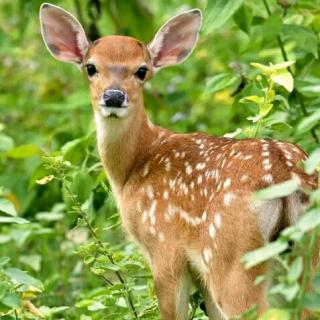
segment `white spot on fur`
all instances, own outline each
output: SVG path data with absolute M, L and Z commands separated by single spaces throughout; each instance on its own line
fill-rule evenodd
M 206 164 L 204 163 L 198 163 L 195 168 L 198 170 L 203 170 L 206 166 Z
M 191 165 L 188 165 L 186 168 L 186 174 L 190 175 L 191 174 L 193 170 Z
M 148 185 L 145 190 L 147 196 L 151 201 L 154 197 L 153 189 L 151 185 Z
M 212 239 L 214 239 L 214 238 L 216 234 L 216 230 L 213 224 L 211 223 L 209 227 L 209 234 Z
M 166 200 L 168 200 L 169 196 L 169 193 L 166 189 L 163 193 L 163 198 Z
M 214 217 L 214 222 L 215 226 L 219 229 L 221 226 L 221 216 L 218 212 Z
M 265 182 L 270 183 L 274 182 L 273 181 L 273 176 L 271 174 L 267 174 L 262 177 L 262 178 Z
M 202 218 L 201 218 L 203 222 L 205 222 L 207 218 L 207 213 L 205 210 L 202 215 Z
M 228 178 L 224 181 L 223 188 L 225 189 L 229 188 L 231 184 L 231 180 L 232 179 Z
M 208 264 L 212 258 L 212 250 L 209 248 L 205 248 L 203 251 L 203 255 L 204 261 L 207 265 Z
M 171 167 L 171 162 L 169 158 L 166 158 L 165 163 L 165 169 L 168 173 L 170 171 Z
M 240 179 L 240 181 L 244 183 L 245 182 L 248 180 L 249 176 L 247 175 L 242 175 Z
M 230 192 L 229 192 L 225 194 L 224 197 L 224 203 L 226 206 L 230 206 L 231 203 L 234 198 L 234 194 Z
M 158 237 L 159 235 L 159 240 L 162 244 L 165 240 L 165 238 L 163 232 L 159 232 Z
M 142 176 L 145 177 L 148 175 L 149 171 L 149 163 L 146 163 L 144 166 Z

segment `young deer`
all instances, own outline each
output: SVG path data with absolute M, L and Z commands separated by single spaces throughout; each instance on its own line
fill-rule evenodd
M 287 197 L 254 203 L 251 196 L 256 190 L 296 177 L 301 181 L 301 188 L 311 189 L 316 186 L 316 177 L 307 175 L 296 164 L 307 157 L 297 145 L 273 140 L 245 139 L 241 140 L 209 136 L 203 133 L 178 134 L 151 124 L 144 111 L 143 92 L 144 83 L 161 68 L 180 63 L 189 56 L 197 40 L 201 22 L 201 12 L 197 9 L 191 10 L 174 17 L 161 27 L 151 42 L 147 45 L 134 38 L 123 36 L 107 36 L 90 43 L 81 25 L 72 15 L 60 8 L 50 4 L 42 4 L 40 11 L 42 35 L 49 51 L 56 59 L 76 64 L 88 77 L 94 114 L 97 128 L 98 149 L 117 202 L 125 229 L 139 243 L 149 260 L 152 268 L 161 316 L 163 320 L 188 319 L 188 308 L 189 288 L 192 282 L 203 292 L 209 319 L 227 319 L 244 311 L 255 303 L 261 313 L 266 307 L 266 284 L 253 285 L 255 278 L 267 271 L 266 263 L 246 271 L 240 261 L 240 257 L 247 252 L 262 246 L 264 242 L 274 238 L 283 227 L 295 223 L 302 211 L 304 196 L 300 191 Z

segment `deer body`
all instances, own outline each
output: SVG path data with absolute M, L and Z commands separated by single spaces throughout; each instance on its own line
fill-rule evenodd
M 302 212 L 303 197 L 299 191 L 287 198 L 256 202 L 251 198 L 255 191 L 295 177 L 300 181 L 303 188 L 313 188 L 317 185 L 315 176 L 308 176 L 296 165 L 307 156 L 300 148 L 292 144 L 271 140 L 246 139 L 240 140 L 209 136 L 203 133 L 177 134 L 151 124 L 144 111 L 143 94 L 143 82 L 152 77 L 156 69 L 180 62 L 189 55 L 196 41 L 200 26 L 201 16 L 199 10 L 191 10 L 172 19 L 162 27 L 150 44 L 146 46 L 134 38 L 118 36 L 108 36 L 89 44 L 82 28 L 75 18 L 62 9 L 45 3 L 41 9 L 42 33 L 49 50 L 57 59 L 75 63 L 88 74 L 93 108 L 97 127 L 97 138 L 99 153 L 113 190 L 120 212 L 124 228 L 140 244 L 149 260 L 152 268 L 161 316 L 163 320 L 187 319 L 190 282 L 195 283 L 203 294 L 210 319 L 227 319 L 241 313 L 257 302 L 260 312 L 266 307 L 266 284 L 253 285 L 256 276 L 264 274 L 267 269 L 266 263 L 246 271 L 240 262 L 240 258 L 244 253 L 262 246 L 264 242 L 273 239 L 283 227 L 293 224 Z

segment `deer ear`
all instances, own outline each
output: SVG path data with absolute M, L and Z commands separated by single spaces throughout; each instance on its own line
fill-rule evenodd
M 202 19 L 201 11 L 198 9 L 193 9 L 174 17 L 164 24 L 159 30 L 150 44 L 149 42 L 148 48 L 151 56 L 154 68 L 160 68 L 180 63 L 186 59 L 191 53 L 197 41 Z
M 61 8 L 47 3 L 43 3 L 40 8 L 40 20 L 42 36 L 49 52 L 57 59 L 62 61 L 74 63 L 80 66 L 83 61 L 84 56 L 89 46 L 89 43 L 82 27 L 78 20 L 69 13 Z

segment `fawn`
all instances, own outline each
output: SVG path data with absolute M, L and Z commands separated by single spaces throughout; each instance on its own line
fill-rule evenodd
M 253 285 L 255 278 L 267 271 L 267 263 L 245 271 L 239 259 L 244 253 L 257 248 L 277 236 L 279 230 L 295 222 L 301 213 L 306 197 L 300 190 L 287 197 L 257 202 L 251 197 L 255 191 L 295 177 L 299 179 L 302 188 L 313 189 L 317 183 L 315 175 L 308 176 L 296 164 L 307 157 L 304 151 L 294 144 L 272 140 L 246 139 L 241 140 L 209 136 L 203 133 L 177 134 L 149 123 L 144 109 L 143 94 L 144 83 L 148 80 L 161 68 L 180 63 L 190 55 L 197 41 L 202 18 L 200 10 L 194 9 L 175 16 L 162 26 L 150 43 L 146 45 L 134 38 L 123 36 L 107 36 L 90 43 L 81 25 L 71 14 L 56 6 L 44 2 L 40 10 L 42 36 L 50 53 L 58 60 L 74 63 L 87 75 L 96 125 L 98 147 L 101 158 L 119 208 L 124 228 L 140 245 L 151 264 L 161 317 L 165 320 L 188 319 L 189 286 L 193 283 L 202 291 L 209 319 L 229 319 L 257 303 L 260 314 L 267 307 L 266 294 L 266 284 Z

